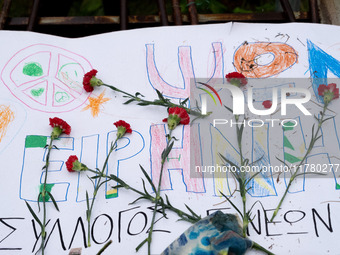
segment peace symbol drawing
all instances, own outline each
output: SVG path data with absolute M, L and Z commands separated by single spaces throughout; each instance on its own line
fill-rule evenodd
M 78 54 L 56 46 L 45 44 L 34 44 L 20 50 L 6 63 L 1 73 L 1 79 L 12 94 L 24 104 L 32 109 L 44 112 L 53 113 L 58 113 L 71 111 L 84 104 L 90 95 L 89 93 L 85 92 L 82 86 L 82 80 L 84 75 L 87 71 L 92 69 L 90 62 L 82 56 Z

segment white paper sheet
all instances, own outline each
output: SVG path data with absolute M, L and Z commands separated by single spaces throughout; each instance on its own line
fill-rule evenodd
M 161 137 L 166 127 L 162 120 L 167 115 L 166 108 L 153 106 L 141 107 L 135 104 L 123 105 L 125 99 L 119 94 L 101 86 L 89 95 L 82 88 L 83 74 L 94 68 L 98 70 L 98 78 L 130 93 L 140 92 L 148 99 L 156 98 L 155 88 L 172 98 L 188 98 L 190 78 L 222 78 L 228 73 L 238 69 L 233 57 L 243 43 L 274 44 L 273 49 L 287 47 L 296 51 L 296 58 L 285 63 L 279 62 L 279 68 L 268 72 L 268 65 L 274 64 L 264 57 L 260 72 L 264 77 L 293 78 L 309 78 L 314 71 L 325 72 L 329 77 L 340 77 L 340 28 L 335 26 L 308 24 L 254 24 L 226 23 L 228 24 L 156 28 L 110 33 L 76 39 L 70 39 L 28 32 L 1 31 L 0 67 L 1 71 L 0 102 L 1 121 L 0 126 L 0 205 L 0 254 L 33 254 L 39 247 L 39 226 L 34 221 L 25 204 L 26 199 L 37 212 L 37 199 L 46 150 L 43 148 L 51 132 L 48 122 L 49 117 L 60 117 L 72 126 L 71 136 L 64 135 L 56 144 L 60 150 L 52 150 L 48 183 L 54 183 L 52 190 L 60 208 L 58 213 L 49 202 L 48 207 L 47 243 L 46 254 L 68 254 L 71 248 L 82 247 L 83 254 L 94 254 L 111 238 L 113 242 L 104 254 L 134 254 L 136 246 L 146 238 L 152 215 L 148 201 L 129 205 L 137 196 L 130 191 L 119 189 L 116 198 L 105 199 L 105 191 L 110 193 L 111 182 L 101 189 L 95 203 L 92 220 L 92 246 L 87 249 L 85 237 L 87 233 L 85 192 L 92 193 L 92 186 L 84 173 L 70 173 L 66 171 L 65 162 L 69 155 L 77 154 L 81 162 L 92 168 L 101 168 L 106 157 L 107 149 L 115 134 L 113 122 L 122 119 L 132 124 L 133 133 L 119 142 L 119 150 L 113 153 L 109 163 L 110 173 L 116 174 L 134 187 L 142 188 L 140 164 L 152 175 L 160 155 L 160 144 L 153 137 Z M 248 209 L 257 201 L 253 208 L 254 222 L 249 227 L 250 238 L 277 254 L 338 254 L 338 238 L 340 231 L 338 176 L 332 179 L 309 179 L 295 186 L 296 193 L 289 193 L 274 223 L 265 222 L 264 209 L 270 216 L 284 191 L 285 185 L 282 177 L 277 183 L 275 176 L 271 191 L 266 195 L 249 197 Z M 188 153 L 180 147 L 188 142 L 181 127 L 174 135 L 180 139 L 166 167 L 167 181 L 161 194 L 167 194 L 174 205 L 185 210 L 184 202 L 204 217 L 210 209 L 236 213 L 230 204 L 216 194 L 216 189 L 233 190 L 235 184 L 231 182 L 184 178 L 188 170 L 188 162 L 178 159 L 178 155 Z M 177 221 L 178 217 L 169 211 L 169 219 L 162 218 L 156 225 L 152 245 L 154 254 L 159 254 L 191 224 Z M 335 118 L 323 127 L 324 141 L 314 153 L 328 153 L 333 156 L 332 162 L 339 163 L 339 121 L 338 114 L 340 101 L 336 100 L 330 107 Z M 283 144 L 271 142 L 282 139 L 282 135 L 274 132 L 269 139 L 271 161 L 282 155 Z M 241 203 L 239 194 L 235 193 L 232 201 L 240 207 Z M 308 123 L 302 127 L 304 133 L 312 132 Z M 251 143 L 251 135 L 244 138 L 246 142 Z M 146 245 L 138 253 L 146 254 Z M 252 250 L 248 254 L 258 254 Z

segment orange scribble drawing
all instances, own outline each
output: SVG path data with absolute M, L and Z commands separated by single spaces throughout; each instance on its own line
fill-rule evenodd
M 14 119 L 14 113 L 10 108 L 9 106 L 4 105 L 0 105 L 0 143 L 5 135 L 6 135 L 7 129 L 11 121 L 12 122 Z
M 285 70 L 293 65 L 297 62 L 298 54 L 292 47 L 287 44 L 283 43 L 274 43 L 262 42 L 250 43 L 246 42 L 240 46 L 235 53 L 234 58 L 234 65 L 238 72 L 249 78 L 266 78 L 277 74 Z M 263 65 L 257 64 L 257 59 L 264 54 L 273 54 L 273 59 L 270 63 Z
M 89 97 L 89 103 L 85 108 L 84 106 L 83 111 L 90 109 L 91 109 L 91 113 L 93 117 L 97 117 L 101 109 L 102 105 L 103 104 L 111 99 L 109 98 L 104 98 L 105 92 L 104 90 L 98 97 Z

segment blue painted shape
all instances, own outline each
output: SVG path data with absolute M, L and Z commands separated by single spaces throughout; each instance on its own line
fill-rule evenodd
M 188 241 L 184 233 L 178 238 L 178 244 L 181 246 L 185 246 L 183 245 L 187 244 Z
M 201 240 L 202 245 L 206 246 L 210 245 L 210 239 L 207 237 L 203 237 Z
M 253 245 L 252 241 L 247 238 L 242 237 L 242 229 L 240 225 L 238 216 L 231 214 L 225 214 L 221 211 L 217 211 L 194 224 L 188 229 L 166 249 L 160 255 L 173 254 L 204 255 L 230 254 L 239 255 L 244 255 L 247 250 Z M 203 238 L 198 238 L 190 239 L 190 235 L 200 236 Z M 186 236 L 187 243 L 183 245 L 183 236 Z
M 251 196 L 255 197 L 259 197 L 276 196 L 277 194 L 273 178 L 271 171 L 263 171 L 255 178 L 251 179 L 249 183 L 247 184 L 247 188 L 252 188 L 248 192 Z M 269 146 L 269 123 L 263 124 L 267 126 L 265 148 L 262 147 L 255 139 L 255 131 L 259 127 L 252 127 L 252 162 L 258 162 L 255 165 L 259 166 L 261 170 L 261 168 L 269 167 L 271 165 L 270 161 Z M 273 193 L 271 195 L 271 191 L 260 185 L 255 179 L 261 178 L 264 182 L 265 181 L 268 186 L 271 187 Z M 259 123 L 255 123 L 252 125 L 258 125 Z
M 239 152 L 232 144 L 222 133 L 219 129 L 210 124 L 209 128 L 210 136 L 210 142 L 211 140 L 210 149 L 212 161 L 212 165 L 215 165 L 217 160 L 215 157 L 214 144 L 215 141 L 216 143 L 216 140 L 221 140 L 224 141 L 229 144 L 232 149 L 238 154 L 239 154 Z M 224 157 L 235 164 L 235 165 L 239 166 L 239 162 L 226 150 L 225 152 L 220 152 L 225 155 L 224 156 Z M 213 175 L 214 191 L 215 196 L 222 196 L 216 189 L 216 179 Z M 212 132 L 213 129 L 216 130 L 218 135 L 220 135 L 221 136 L 217 139 L 213 139 Z M 229 179 L 226 173 L 227 184 L 227 188 L 230 195 L 232 193 L 228 181 Z M 227 166 L 230 164 L 226 163 Z
M 194 240 L 192 239 L 197 239 L 198 235 L 199 237 L 199 232 L 192 231 L 191 233 L 190 231 L 189 238 L 189 239 Z
M 312 86 L 316 97 L 319 102 L 323 102 L 322 97 L 318 95 L 318 89 L 319 85 L 323 84 L 327 84 L 327 76 L 328 70 L 332 72 L 335 75 L 340 78 L 340 61 L 328 54 L 309 40 L 307 40 L 309 66 L 310 74 L 311 78 L 313 78 L 312 82 Z

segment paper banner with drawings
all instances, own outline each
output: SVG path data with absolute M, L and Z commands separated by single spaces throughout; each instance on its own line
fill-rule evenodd
M 50 202 L 48 212 L 46 254 L 68 254 L 71 248 L 82 247 L 82 254 L 94 254 L 109 240 L 113 241 L 104 254 L 134 254 L 136 246 L 147 237 L 152 215 L 151 203 L 143 201 L 130 205 L 137 196 L 128 190 L 111 188 L 117 184 L 110 181 L 100 189 L 94 209 L 91 230 L 92 246 L 87 249 L 86 206 L 86 189 L 91 195 L 92 185 L 85 173 L 69 173 L 64 165 L 69 155 L 77 154 L 81 162 L 94 169 L 101 168 L 116 130 L 112 123 L 121 119 L 130 122 L 133 132 L 123 138 L 109 160 L 107 172 L 115 174 L 133 186 L 142 188 L 140 164 L 158 183 L 160 156 L 166 143 L 167 126 L 161 120 L 167 116 L 166 108 L 154 106 L 138 106 L 134 103 L 124 105 L 125 97 L 105 87 L 96 88 L 91 94 L 82 89 L 83 75 L 93 68 L 98 70 L 98 78 L 132 94 L 139 92 L 151 100 L 157 97 L 155 88 L 176 102 L 190 97 L 190 81 L 194 78 L 223 79 L 228 72 L 239 71 L 249 78 L 314 78 L 315 73 L 320 78 L 340 78 L 340 28 L 335 26 L 304 24 L 252 24 L 228 23 L 214 25 L 167 27 L 110 33 L 76 39 L 70 39 L 36 33 L 1 31 L 0 67 L 1 71 L 0 124 L 0 205 L 0 254 L 33 254 L 39 249 L 40 229 L 25 205 L 25 199 L 37 210 L 37 196 L 44 174 L 42 170 L 46 156 L 45 145 L 49 142 L 51 130 L 47 120 L 51 117 L 61 117 L 73 127 L 70 136 L 63 136 L 56 143 L 57 148 L 52 151 L 48 182 L 60 209 L 56 212 Z M 268 222 L 286 187 L 283 176 L 271 175 L 260 182 L 250 184 L 247 208 L 252 208 L 253 222 L 249 223 L 249 237 L 276 254 L 339 253 L 337 237 L 340 232 L 340 208 L 338 175 L 334 174 L 334 178 L 309 178 L 297 179 L 273 223 Z M 172 203 L 185 211 L 185 203 L 202 217 L 219 209 L 224 212 L 237 213 L 219 194 L 220 189 L 229 196 L 235 204 L 241 206 L 240 195 L 234 192 L 236 185 L 232 178 L 190 178 L 190 135 L 196 138 L 197 160 L 207 164 L 219 161 L 215 156 L 201 154 L 202 146 L 213 146 L 225 151 L 232 159 L 237 153 L 233 128 L 229 133 L 212 126 L 205 130 L 198 125 L 177 128 L 174 135 L 178 140 L 167 159 L 165 173 L 162 180 L 162 194 L 167 194 Z M 312 124 L 295 115 L 298 127 L 272 130 L 265 126 L 259 129 L 247 127 L 244 139 L 250 159 L 257 161 L 264 154 L 263 164 L 278 164 L 276 156 L 292 162 L 304 153 Z M 340 164 L 339 120 L 338 115 L 340 101 L 335 100 L 330 107 L 330 116 L 335 116 L 322 127 L 322 138 L 307 161 Z M 176 238 L 189 227 L 189 223 L 179 221 L 175 214 L 169 213 L 167 220 L 158 213 L 153 236 L 153 251 L 158 255 Z M 313 105 L 311 112 L 317 115 L 321 100 L 317 93 L 318 84 L 310 83 Z M 256 100 L 261 103 L 270 92 L 258 89 Z M 145 246 L 138 253 L 146 254 Z M 252 250 L 248 254 L 258 254 Z

